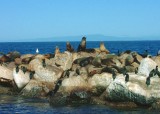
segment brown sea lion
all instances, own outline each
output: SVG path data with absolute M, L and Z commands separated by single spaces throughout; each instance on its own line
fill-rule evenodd
M 74 52 L 74 50 L 69 41 L 68 43 L 67 41 L 66 46 L 66 51 L 73 52 Z
M 60 51 L 58 47 L 59 46 L 56 46 L 55 53 L 55 55 L 60 53 Z
M 107 50 L 104 44 L 104 42 L 101 42 L 100 44 L 100 48 L 99 48 L 101 52 L 105 52 L 107 55 L 109 52 L 109 50 Z
M 81 42 L 78 47 L 77 52 L 84 51 L 86 50 L 86 37 L 83 37 L 81 41 Z
M 5 54 L 0 58 L 0 62 L 1 66 L 2 64 L 7 62 L 11 62 L 11 59 L 7 56 Z

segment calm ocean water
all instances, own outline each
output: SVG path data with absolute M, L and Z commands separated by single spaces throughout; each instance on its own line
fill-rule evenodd
M 116 113 L 153 113 L 153 111 L 149 111 L 146 109 L 141 108 L 128 110 L 129 109 L 124 110 L 120 110 L 111 108 L 106 106 L 96 105 L 91 105 L 75 106 L 55 107 L 51 107 L 46 99 L 29 99 L 16 96 L 0 95 L 0 114 L 20 113 L 35 113 L 64 114 L 95 114 Z M 41 54 L 49 53 L 53 53 L 55 49 L 55 45 L 59 47 L 62 52 L 66 49 L 66 43 L 64 42 L 36 42 L 33 43 L 29 42 L 22 43 L 0 43 L 0 52 L 9 53 L 7 52 L 15 51 L 15 50 L 20 52 L 21 54 L 25 54 L 29 53 L 34 54 L 36 49 L 37 48 L 38 48 Z M 136 51 L 140 53 L 142 53 L 147 49 L 151 55 L 156 55 L 158 50 L 160 50 L 160 41 L 128 41 L 122 41 L 124 42 L 118 41 L 114 42 L 108 41 L 110 42 L 105 42 L 106 47 L 112 52 L 110 53 L 117 53 L 117 50 L 123 51 L 128 50 Z M 87 48 L 92 48 L 99 47 L 100 42 L 87 42 Z M 80 42 L 71 42 L 72 45 L 76 50 L 79 43 Z
M 66 49 L 66 42 L 23 42 L 24 43 L 20 42 L 16 43 L 0 43 L 0 52 L 4 52 L 6 53 L 17 50 L 18 51 L 22 54 L 24 54 L 29 53 L 34 54 L 36 50 L 36 48 L 38 48 L 41 54 L 49 53 L 53 53 L 55 49 L 55 48 L 57 45 L 60 49 L 60 51 L 65 51 Z M 160 41 L 106 41 L 105 44 L 106 48 L 110 50 L 112 54 L 113 53 L 117 53 L 118 50 L 122 52 L 122 51 L 129 50 L 136 51 L 140 53 L 142 53 L 147 49 L 151 55 L 156 55 L 158 50 L 160 50 Z M 88 41 L 87 44 L 87 48 L 94 48 L 99 47 L 100 43 L 101 42 L 94 42 Z M 73 49 L 77 49 L 79 42 L 71 42 L 71 45 L 75 48 Z

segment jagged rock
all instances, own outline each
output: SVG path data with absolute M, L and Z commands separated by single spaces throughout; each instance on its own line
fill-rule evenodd
M 113 74 L 107 73 L 104 73 L 100 74 L 96 74 L 88 80 L 88 84 L 90 87 L 91 89 L 92 87 L 92 93 L 97 94 L 95 95 L 99 95 L 103 93 L 113 80 L 112 75 Z
M 49 82 L 53 82 L 57 81 L 57 78 L 58 80 L 61 76 L 63 72 L 63 71 L 62 69 L 55 66 L 46 65 L 46 67 L 43 67 L 42 65 L 42 61 L 39 59 L 35 59 L 31 61 L 29 65 L 29 69 L 31 69 L 31 71 L 35 71 L 35 73 L 34 77 L 36 80 Z
M 55 64 L 64 70 L 67 70 L 71 68 L 72 66 L 73 59 L 72 58 L 72 53 L 71 53 L 67 51 L 64 53 L 60 53 L 56 54 L 54 58 L 50 59 L 47 63 L 50 65 L 54 66 Z
M 77 92 L 77 90 L 81 90 L 88 91 L 89 89 L 89 87 L 87 83 L 82 76 L 73 76 L 75 77 L 70 77 L 63 80 L 62 85 L 62 87 L 64 91 L 69 93 L 76 90 Z
M 9 63 L 8 63 L 7 67 L 8 69 L 12 70 L 14 70 L 12 69 L 16 67 L 15 62 L 11 62 Z
M 0 78 L 8 79 L 9 80 L 13 80 L 13 71 L 4 66 L 0 66 Z
M 160 79 L 157 77 L 155 77 L 151 78 L 151 85 L 149 86 L 146 85 L 146 77 L 145 77 L 141 75 L 129 74 L 129 82 L 126 83 L 125 81 L 125 77 L 122 75 L 117 76 L 117 78 L 111 83 L 110 84 L 107 89 L 107 98 L 113 101 L 130 101 L 134 102 L 138 104 L 146 105 L 150 105 L 155 102 L 156 102 L 156 100 L 160 98 L 160 91 L 159 93 L 160 88 L 159 83 L 160 83 Z
M 14 81 L 18 88 L 19 89 L 21 89 L 28 84 L 29 80 L 30 82 L 29 72 L 26 72 L 24 75 L 24 73 L 20 68 L 18 72 L 16 72 L 16 68 L 14 68 L 13 71 L 13 77 Z
M 140 65 L 138 69 L 138 74 L 144 75 L 144 76 L 148 77 L 151 70 L 155 69 L 157 65 L 158 64 L 151 59 L 149 58 L 144 58 L 140 63 Z
M 20 58 L 23 59 L 31 57 L 33 57 L 33 54 L 24 54 L 23 56 L 22 54 Z
M 27 97 L 42 97 L 46 96 L 49 91 L 53 89 L 54 85 L 54 83 L 43 82 L 34 80 L 30 80 L 30 82 L 21 90 L 20 94 Z

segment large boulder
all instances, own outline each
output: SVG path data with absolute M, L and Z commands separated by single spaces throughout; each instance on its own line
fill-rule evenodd
M 138 74 L 144 75 L 144 76 L 148 77 L 151 70 L 155 69 L 157 65 L 157 63 L 151 59 L 149 58 L 143 58 L 145 59 L 141 60 L 140 65 L 138 69 Z
M 91 89 L 91 92 L 95 94 L 96 95 L 101 95 L 103 93 L 113 80 L 112 75 L 113 74 L 107 73 L 104 73 L 100 74 L 96 74 L 92 77 L 89 79 L 88 78 L 88 83 Z
M 159 67 L 160 69 L 160 56 L 156 56 L 154 59 L 154 60 L 157 64 Z
M 151 78 L 151 85 L 147 86 L 146 83 L 146 77 L 145 77 L 141 75 L 129 74 L 129 82 L 126 83 L 125 81 L 125 77 L 122 75 L 117 76 L 117 78 L 111 83 L 110 84 L 107 89 L 107 93 L 106 97 L 111 100 L 114 101 L 132 101 L 138 104 L 146 105 L 150 105 L 155 102 L 156 102 L 156 100 L 160 98 L 160 85 L 159 87 L 160 79 L 157 77 L 155 77 Z
M 67 78 L 63 80 L 62 85 L 62 87 L 65 92 L 69 92 L 69 93 L 76 90 L 76 91 L 79 90 L 83 90 L 88 91 L 89 89 L 89 87 L 86 80 L 82 77 L 84 76 L 74 76 Z
M 20 68 L 18 73 L 17 71 L 16 73 L 16 68 L 14 68 L 13 71 L 13 75 L 14 81 L 18 88 L 18 89 L 22 89 L 23 87 L 27 85 L 30 80 L 29 72 L 24 73 Z
M 29 69 L 32 69 L 30 70 L 35 71 L 35 73 L 34 77 L 36 80 L 50 82 L 54 82 L 58 80 L 61 76 L 63 72 L 63 71 L 62 69 L 55 66 L 47 65 L 45 66 L 47 67 L 43 67 L 42 64 L 42 60 L 40 59 L 35 59 L 31 61 L 29 65 Z
M 71 68 L 72 66 L 73 59 L 72 58 L 72 53 L 71 53 L 67 51 L 63 53 L 59 53 L 55 55 L 55 57 L 47 61 L 47 64 L 54 66 L 55 66 L 55 64 L 64 70 L 67 70 Z
M 0 78 L 11 80 L 13 80 L 13 74 L 12 70 L 11 70 L 4 66 L 0 66 Z
M 20 94 L 27 97 L 42 97 L 46 96 L 49 91 L 53 89 L 54 83 L 48 83 L 34 80 L 30 80 L 30 82 L 21 90 Z

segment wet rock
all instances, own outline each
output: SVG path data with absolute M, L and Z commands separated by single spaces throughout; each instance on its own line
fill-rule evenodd
M 20 93 L 22 96 L 31 97 L 45 97 L 50 90 L 52 90 L 53 86 L 54 88 L 54 83 L 43 82 L 34 80 L 30 80 L 30 82 L 22 89 Z
M 96 74 L 88 80 L 88 83 L 89 85 L 92 89 L 92 93 L 96 94 L 94 95 L 99 95 L 103 93 L 113 80 L 112 78 L 112 74 L 108 73 L 103 73 L 101 74 Z
M 43 67 L 42 62 L 43 61 L 39 59 L 35 59 L 31 61 L 29 65 L 29 69 L 32 69 L 30 70 L 35 71 L 34 79 L 41 81 L 52 82 L 58 81 L 56 80 L 59 79 L 61 76 L 63 72 L 63 71 L 62 69 L 55 66 L 46 65 L 46 67 Z
M 144 58 L 141 62 L 139 67 L 138 70 L 138 74 L 144 75 L 144 76 L 148 77 L 151 70 L 155 69 L 157 65 L 158 64 L 151 59 L 149 58 Z
M 117 78 L 108 86 L 107 91 L 107 98 L 113 101 L 131 101 L 137 103 L 135 104 L 148 105 L 148 106 L 152 105 L 152 103 L 156 102 L 156 100 L 160 98 L 159 90 L 160 86 L 158 86 L 158 83 L 160 83 L 160 79 L 157 77 L 152 78 L 151 81 L 151 85 L 148 87 L 145 82 L 146 82 L 146 77 L 145 77 L 141 75 L 129 74 L 129 82 L 126 83 L 125 81 L 125 77 L 122 75 L 117 76 Z

